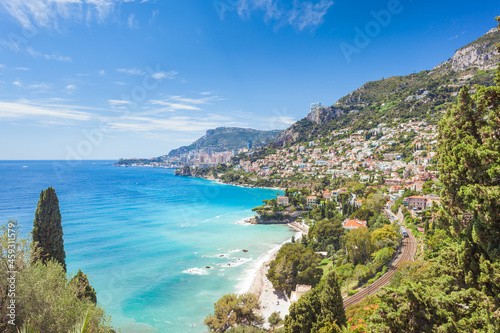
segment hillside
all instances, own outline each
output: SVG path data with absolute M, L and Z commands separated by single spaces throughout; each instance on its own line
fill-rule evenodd
M 465 84 L 472 86 L 478 84 L 489 86 L 493 84 L 494 73 L 496 65 L 500 60 L 500 56 L 495 48 L 500 41 L 500 32 L 495 27 L 478 39 L 457 50 L 451 58 L 431 69 L 404 76 L 395 76 L 375 81 L 368 82 L 348 95 L 341 98 L 332 107 L 322 107 L 311 109 L 307 117 L 297 122 L 281 133 L 273 143 L 275 147 L 283 146 L 288 143 L 309 141 L 321 137 L 328 137 L 332 131 L 344 128 L 350 128 L 351 133 L 361 130 L 369 130 L 381 123 L 410 119 L 421 120 L 434 124 L 438 121 L 442 113 L 456 100 L 460 88 Z
M 124 166 L 131 165 L 159 165 L 175 167 L 179 166 L 179 157 L 183 154 L 187 154 L 193 151 L 200 153 L 211 155 L 213 153 L 236 150 L 247 147 L 248 141 L 252 141 L 252 147 L 259 147 L 267 145 L 273 142 L 277 136 L 282 131 L 278 130 L 264 131 L 247 128 L 227 127 L 219 127 L 219 128 L 207 130 L 205 135 L 198 139 L 190 145 L 171 150 L 168 154 L 148 159 L 139 159 L 135 158 L 129 159 L 121 159 L 115 164 Z M 171 164 L 171 159 L 175 161 Z
M 170 151 L 167 157 L 172 157 L 187 153 L 193 150 L 206 149 L 210 149 L 215 152 L 217 152 L 238 149 L 246 147 L 248 141 L 252 141 L 254 146 L 261 146 L 269 143 L 273 141 L 281 131 L 280 130 L 264 131 L 246 128 L 228 127 L 219 127 L 219 128 L 207 130 L 206 134 L 188 146 L 184 146 Z

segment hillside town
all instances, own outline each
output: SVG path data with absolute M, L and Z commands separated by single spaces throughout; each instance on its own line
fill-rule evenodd
M 349 135 L 349 128 L 331 132 L 331 142 L 324 143 L 319 140 L 295 144 L 289 147 L 276 149 L 275 152 L 254 161 L 247 159 L 240 159 L 233 169 L 238 172 L 248 175 L 250 179 L 263 179 L 275 182 L 282 180 L 295 180 L 348 179 L 368 184 L 375 183 L 382 185 L 387 188 L 390 195 L 389 207 L 408 189 L 421 193 L 426 182 L 437 181 L 437 172 L 435 167 L 437 126 L 421 122 L 410 121 L 393 126 L 382 124 L 369 131 L 359 131 Z M 440 200 L 436 194 L 426 194 L 425 197 L 407 198 L 406 202 L 408 207 L 423 210 Z M 343 190 L 331 188 L 315 195 L 327 200 L 336 200 L 338 195 Z M 395 151 L 394 147 L 401 147 L 405 145 L 409 148 L 405 158 L 402 153 Z M 312 204 L 316 203 L 315 198 L 309 198 Z

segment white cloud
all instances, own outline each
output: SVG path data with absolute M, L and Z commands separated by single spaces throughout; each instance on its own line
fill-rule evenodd
M 272 117 L 268 119 L 268 123 L 272 126 L 269 127 L 273 129 L 278 128 L 287 127 L 291 125 L 297 121 L 294 118 L 286 116 L 275 116 L 277 117 Z
M 278 0 L 240 0 L 237 9 L 240 16 L 244 17 L 248 17 L 252 11 L 256 10 L 260 10 L 264 11 L 265 17 L 264 15 L 265 20 L 279 19 L 284 13 L 284 9 L 278 8 Z
M 175 116 L 162 119 L 147 117 L 131 117 L 123 117 L 117 120 L 110 121 L 110 129 L 117 131 L 124 131 L 141 132 L 145 133 L 159 131 L 171 131 L 190 132 L 205 131 L 208 129 L 225 125 L 228 122 L 223 122 L 210 116 L 201 118 Z
M 161 71 L 152 74 L 151 77 L 158 80 L 161 79 L 174 79 L 174 78 L 178 73 L 174 71 L 164 72 L 165 71 Z
M 0 64 L 0 68 L 4 68 L 6 66 L 4 64 Z
M 126 100 L 117 100 L 111 99 L 107 102 L 112 106 L 123 106 L 131 104 L 131 102 Z
M 22 84 L 19 80 L 16 80 L 12 82 L 12 84 L 19 87 L 23 85 Z
M 80 23 L 85 21 L 88 24 L 95 20 L 101 23 L 105 21 L 108 17 L 116 11 L 122 0 L 0 0 L 0 10 L 13 18 L 23 27 L 35 31 L 35 29 L 40 27 L 58 29 L 62 22 Z M 146 2 L 143 0 L 140 3 Z
M 46 105 L 34 103 L 26 100 L 22 100 L 15 102 L 0 102 L 0 119 L 18 119 L 25 118 L 38 119 L 41 117 L 45 122 L 47 117 L 52 118 L 57 118 L 82 121 L 90 120 L 93 116 L 89 113 L 75 110 L 62 105 Z
M 139 23 L 137 19 L 135 18 L 135 14 L 131 14 L 128 18 L 127 23 L 130 29 L 138 29 L 139 27 Z
M 188 98 L 180 96 L 170 96 L 169 98 L 172 100 L 180 102 L 195 104 L 208 104 L 213 101 L 216 101 L 223 100 L 225 99 L 218 97 L 220 96 L 214 96 L 202 98 Z
M 333 4 L 333 2 L 328 0 L 322 0 L 318 3 L 314 4 L 310 2 L 301 3 L 292 10 L 289 14 L 289 18 L 288 20 L 291 25 L 295 27 L 299 30 L 309 29 L 313 29 L 317 27 L 323 23 L 323 17 L 327 14 L 328 10 Z
M 70 62 L 72 61 L 71 57 L 66 56 L 62 56 L 54 53 L 50 54 L 45 53 L 34 50 L 30 45 L 26 49 L 27 52 L 34 57 L 40 57 L 44 58 L 48 60 L 54 60 L 64 62 Z
M 24 71 L 28 71 L 30 69 L 26 67 L 15 67 L 14 70 Z
M 322 24 L 324 16 L 327 14 L 329 8 L 334 4 L 333 1 L 327 0 L 303 1 L 293 1 L 293 4 L 287 5 L 283 2 L 278 0 L 238 0 L 235 6 L 239 16 L 245 19 L 249 18 L 253 12 L 263 12 L 264 16 L 264 21 L 267 23 L 274 22 L 278 27 L 287 24 L 300 31 L 308 29 L 313 30 Z M 224 9 L 221 13 L 221 19 L 224 19 Z
M 193 104 L 209 104 L 214 101 L 218 101 L 225 100 L 225 99 L 215 95 L 213 96 L 206 97 L 200 98 L 190 98 L 182 96 L 169 96 L 164 100 L 161 102 L 167 103 L 172 101 Z M 202 95 L 208 95 L 203 93 L 202 93 Z
M 43 58 L 49 60 L 53 60 L 65 62 L 70 62 L 72 61 L 71 57 L 67 56 L 62 56 L 55 53 L 50 54 L 34 50 L 33 47 L 25 45 L 25 43 L 19 43 L 12 39 L 8 40 L 2 39 L 4 40 L 0 40 L 0 45 L 1 45 L 15 52 L 25 52 L 31 55 L 36 58 Z M 28 70 L 24 67 L 18 67 L 14 69 L 21 70 Z
M 182 96 L 168 96 L 167 98 L 160 100 L 150 100 L 150 104 L 164 106 L 167 108 L 160 109 L 155 111 L 168 111 L 173 112 L 181 110 L 188 111 L 201 111 L 200 105 L 209 104 L 214 101 L 219 101 L 224 99 L 217 96 L 212 96 L 200 98 L 190 98 Z
M 168 111 L 187 110 L 196 111 L 201 110 L 200 108 L 192 105 L 186 104 L 176 103 L 160 100 L 151 100 L 150 102 L 154 105 L 168 106 L 168 108 L 164 110 Z
M 149 25 L 152 25 L 154 22 L 156 17 L 159 13 L 159 10 L 154 10 L 153 9 L 152 14 L 149 20 Z
M 69 91 L 72 91 L 76 89 L 76 86 L 72 84 L 68 84 L 65 88 Z
M 39 83 L 33 84 L 26 86 L 30 89 L 45 90 L 52 88 L 52 84 L 48 83 L 43 82 Z
M 105 70 L 103 69 L 102 69 L 98 71 L 98 74 L 102 76 L 106 75 L 105 74 Z
M 145 72 L 136 68 L 129 69 L 123 68 L 119 68 L 115 70 L 121 73 L 125 73 L 129 75 L 144 75 L 145 73 Z

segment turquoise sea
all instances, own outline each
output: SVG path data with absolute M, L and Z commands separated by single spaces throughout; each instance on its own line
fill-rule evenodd
M 254 271 L 272 250 L 295 234 L 289 227 L 276 225 L 260 226 L 244 224 L 243 220 L 253 215 L 251 208 L 261 204 L 262 200 L 274 197 L 278 191 L 274 190 L 236 187 L 202 179 L 179 177 L 174 176 L 174 170 L 158 168 L 126 168 L 113 166 L 113 161 L 89 161 L 79 162 L 53 161 L 0 161 L 0 222 L 4 223 L 11 219 L 17 219 L 21 227 L 21 235 L 27 235 L 31 231 L 34 214 L 41 190 L 51 186 L 55 188 L 59 198 L 62 217 L 68 273 L 75 273 L 79 269 L 88 274 L 97 293 L 98 301 L 112 317 L 112 324 L 124 332 L 208 332 L 202 321 L 213 310 L 213 303 L 226 293 L 241 292 L 248 288 Z

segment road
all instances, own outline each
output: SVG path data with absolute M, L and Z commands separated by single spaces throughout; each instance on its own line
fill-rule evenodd
M 402 245 L 400 249 L 400 252 L 390 265 L 388 271 L 382 276 L 370 285 L 363 288 L 356 293 L 352 296 L 345 298 L 343 302 L 345 308 L 358 303 L 367 296 L 372 295 L 379 291 L 383 287 L 389 284 L 390 280 L 392 276 L 400 266 L 402 262 L 407 261 L 412 261 L 416 252 L 417 246 L 416 240 L 409 229 L 407 229 L 409 237 L 407 238 L 403 238 Z

